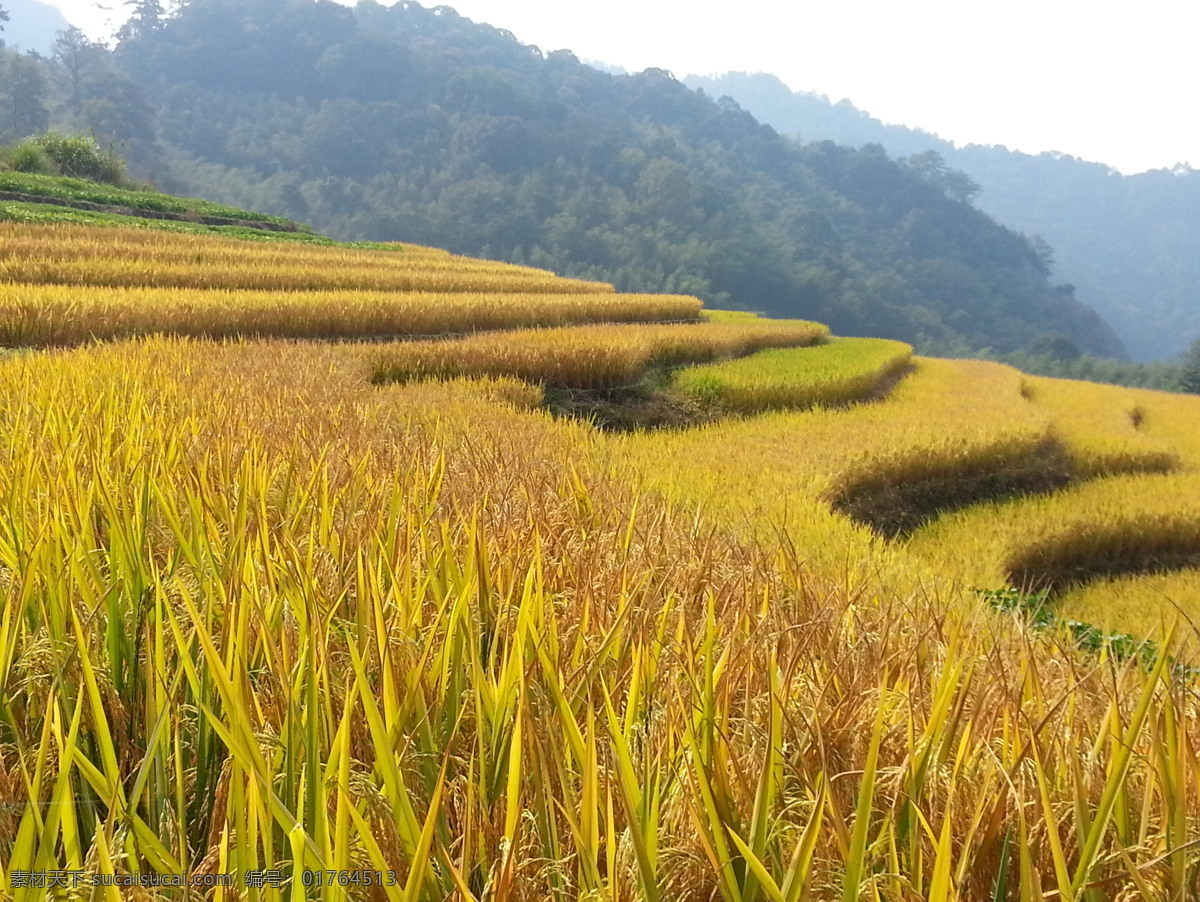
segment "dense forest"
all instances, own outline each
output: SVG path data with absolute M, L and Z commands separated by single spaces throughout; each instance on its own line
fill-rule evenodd
M 621 289 L 694 293 L 712 303 L 821 320 L 840 333 L 901 338 L 929 351 L 1014 353 L 1063 339 L 1073 348 L 1107 357 L 1124 354 L 1115 333 L 1065 285 L 1051 284 L 1049 248 L 997 223 L 971 204 L 977 185 L 932 156 L 896 161 L 878 143 L 855 149 L 824 141 L 797 145 L 729 100 L 714 100 L 659 70 L 616 76 L 582 64 L 568 52 L 543 53 L 503 31 L 471 22 L 445 6 L 429 10 L 409 1 L 388 7 L 366 0 L 353 9 L 325 0 L 189 0 L 166 14 L 157 0 L 133 0 L 134 14 L 112 49 L 90 43 L 78 31 L 63 34 L 50 61 L 7 53 L 0 85 L 0 137 L 16 138 L 51 126 L 90 131 L 122 148 L 134 170 L 165 188 L 305 221 L 338 238 L 419 242 L 613 282 Z
M 967 173 L 981 188 L 975 202 L 980 209 L 1027 234 L 1039 236 L 1054 248 L 1053 276 L 1075 285 L 1081 299 L 1096 308 L 1115 327 L 1135 359 L 1148 360 L 1176 354 L 1200 334 L 1200 172 L 1184 166 L 1124 176 L 1107 166 L 1056 153 L 1031 155 L 998 147 L 971 145 L 960 147 L 926 132 L 883 123 L 844 100 L 835 104 L 822 95 L 793 91 L 771 74 L 730 73 L 722 76 L 688 77 L 686 83 L 716 97 L 729 95 L 762 121 L 801 141 L 828 140 L 853 146 L 877 143 L 899 158 L 937 152 L 947 165 Z

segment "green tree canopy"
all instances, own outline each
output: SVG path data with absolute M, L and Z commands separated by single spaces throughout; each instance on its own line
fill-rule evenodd
M 96 78 L 106 65 L 106 49 L 101 45 L 92 41 L 76 26 L 57 33 L 52 59 L 57 63 L 57 76 L 64 94 L 64 103 L 69 110 L 78 111 L 86 100 L 88 83 Z
M 1027 345 L 1026 349 L 1031 355 L 1043 356 L 1059 361 L 1069 361 L 1078 359 L 1081 355 L 1081 351 L 1075 343 L 1065 336 L 1059 333 L 1043 333 L 1035 338 Z
M 1194 340 L 1184 355 L 1181 382 L 1181 388 L 1186 392 L 1200 395 L 1200 338 Z
M 966 174 L 947 165 L 941 154 L 932 150 L 902 159 L 903 163 L 923 180 L 944 192 L 948 198 L 968 204 L 981 190 L 979 184 Z
M 0 57 L 0 140 L 8 142 L 40 134 L 46 131 L 51 121 L 47 107 L 48 87 L 43 65 L 30 55 L 4 52 Z
M 124 40 L 148 35 L 162 28 L 165 10 L 159 0 L 128 0 L 124 5 L 130 10 L 130 15 L 126 22 L 118 32 L 118 39 Z

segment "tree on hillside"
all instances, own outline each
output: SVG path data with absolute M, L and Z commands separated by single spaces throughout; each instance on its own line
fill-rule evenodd
M 1045 357 L 1055 361 L 1071 361 L 1078 360 L 1083 354 L 1076 344 L 1067 337 L 1058 332 L 1049 332 L 1040 334 L 1028 343 L 1025 350 L 1031 355 Z
M 4 9 L 3 5 L 0 5 L 0 32 L 4 32 L 4 27 L 3 23 L 9 21 L 10 17 L 8 12 Z M 0 38 L 0 47 L 4 47 L 4 42 Z
M 54 47 L 53 58 L 58 65 L 58 74 L 68 110 L 78 112 L 87 97 L 87 83 L 105 67 L 105 48 L 101 45 L 91 41 L 77 26 L 58 32 Z
M 140 147 L 126 147 L 125 154 L 136 162 L 146 162 L 139 158 L 154 140 L 153 111 L 147 102 L 141 88 L 114 65 L 111 54 L 104 45 L 90 40 L 76 27 L 58 33 L 54 48 L 55 74 L 70 128 L 92 132 L 102 141 L 136 141 Z
M 1189 393 L 1200 394 L 1200 338 L 1194 340 L 1184 355 L 1181 382 L 1182 390 Z
M 166 12 L 160 0 L 127 0 L 124 6 L 130 9 L 130 17 L 117 33 L 118 39 L 122 41 L 132 38 L 145 36 L 159 30 L 163 27 L 163 20 Z
M 6 54 L 0 58 L 0 140 L 7 141 L 18 140 L 45 132 L 49 126 L 49 115 L 46 105 L 48 87 L 41 63 L 33 57 L 23 54 Z
M 924 181 L 943 191 L 950 199 L 969 204 L 981 190 L 979 184 L 966 174 L 947 165 L 943 157 L 938 152 L 931 150 L 923 153 L 902 158 L 901 162 Z

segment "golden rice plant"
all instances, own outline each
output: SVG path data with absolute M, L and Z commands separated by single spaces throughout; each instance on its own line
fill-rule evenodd
M 254 242 L 207 235 L 186 235 L 137 229 L 0 223 L 0 282 L 108 287 L 146 287 L 276 291 L 359 290 L 363 291 L 510 292 L 612 292 L 612 285 L 561 278 L 547 271 L 461 257 L 402 245 L 392 252 L 343 246 L 299 246 Z
M 762 322 L 768 318 L 752 312 L 715 309 L 708 309 L 703 312 L 703 317 L 710 322 L 719 323 L 731 323 Z
M 1145 390 L 1131 390 L 1136 410 L 1139 431 L 1154 439 L 1162 441 L 1170 447 L 1188 468 L 1200 467 L 1200 419 L 1196 415 L 1196 396 Z
M 1051 495 L 1015 499 L 960 511 L 927 527 L 913 539 L 910 548 L 980 586 L 1011 583 L 1019 587 L 1064 589 L 1070 585 L 1107 576 L 1175 568 L 1200 562 L 1200 476 L 1192 473 L 1175 475 L 1135 474 L 1085 483 Z
M 915 545 L 886 544 L 829 506 L 885 509 L 894 486 L 916 487 L 898 500 L 935 509 L 955 485 L 1063 467 L 1120 424 L 1072 421 L 1006 366 L 925 360 L 883 403 L 776 415 L 680 433 L 611 438 L 539 412 L 540 389 L 508 376 L 590 385 L 635 378 L 651 363 L 667 366 L 823 337 L 822 327 L 725 316 L 703 325 L 593 326 L 371 348 L 256 341 L 219 344 L 159 338 L 0 359 L 0 884 L 20 902 L 46 897 L 18 876 L 58 867 L 105 875 L 238 875 L 211 898 L 564 899 L 724 900 L 1189 899 L 1200 878 L 1200 720 L 1194 674 L 1081 653 L 971 602 L 942 554 L 925 567 Z M 1197 497 L 1194 475 L 1105 479 L 1041 500 L 1047 515 L 1177 526 L 1168 496 Z M 1137 395 L 1147 445 L 1130 438 L 1128 461 L 1168 448 L 1185 465 L 1200 457 L 1194 403 Z M 487 374 L 486 378 L 370 385 L 368 376 Z M 147 238 L 141 265 L 166 265 L 170 247 Z M 278 871 L 279 882 L 247 888 L 247 873 Z M 988 520 L 981 528 L 1011 539 L 1017 530 Z M 180 892 L 144 890 L 140 898 L 179 898 Z
M 234 264 L 240 261 L 279 266 L 294 262 L 306 265 L 318 263 L 333 267 L 373 267 L 382 269 L 412 267 L 477 271 L 486 270 L 501 274 L 546 274 L 545 270 L 499 262 L 455 255 L 441 249 L 398 243 L 361 247 L 350 244 L 289 244 L 255 241 L 209 234 L 188 234 L 161 232 L 133 228 L 65 225 L 23 225 L 0 222 L 0 233 L 5 239 L 0 256 L 4 259 L 47 260 L 57 262 L 117 255 L 142 262 L 191 263 L 206 265 Z
M 796 530 L 806 544 L 837 568 L 852 560 L 869 558 L 870 533 L 841 527 L 831 531 L 828 509 L 831 504 L 887 533 L 908 529 L 946 503 L 967 504 L 978 492 L 1045 479 L 1048 447 L 1053 442 L 1048 418 L 1020 395 L 1020 374 L 1010 368 L 985 362 L 917 359 L 914 372 L 898 384 L 885 401 L 852 408 L 781 412 L 660 436 L 633 436 L 623 441 L 632 458 L 645 466 L 648 482 L 684 499 L 706 501 L 736 516 L 751 514 L 756 521 Z M 656 463 L 666 458 L 674 465 L 664 472 Z
M 595 389 L 619 387 L 635 383 L 651 366 L 668 367 L 745 354 L 767 347 L 808 345 L 826 338 L 827 327 L 804 321 L 781 320 L 722 324 L 595 325 L 477 335 L 453 340 L 396 343 L 370 352 L 375 381 L 381 382 L 468 375 L 504 375 L 552 386 Z
M 1079 472 L 1090 475 L 1129 473 L 1070 487 L 1052 496 L 1015 499 L 960 512 L 919 532 L 908 548 L 972 586 L 993 587 L 1007 583 L 1026 588 L 1051 587 L 1063 594 L 1063 614 L 1136 635 L 1144 630 L 1160 633 L 1171 603 L 1153 587 L 1189 585 L 1185 576 L 1177 584 L 1167 571 L 1200 562 L 1200 524 L 1195 467 L 1200 460 L 1200 410 L 1194 398 L 1144 390 L 1132 390 L 1063 380 L 1027 379 L 1026 391 L 1034 405 L 1052 415 L 1055 433 L 1063 439 Z
M 1047 411 L 1053 418 L 1055 433 L 1065 442 L 1080 475 L 1101 476 L 1135 471 L 1167 472 L 1179 464 L 1179 453 L 1160 437 L 1149 434 L 1146 428 L 1146 397 L 1161 393 L 1147 393 L 1074 380 L 1026 377 L 1024 391 L 1034 405 Z
M 498 275 L 488 270 L 462 271 L 454 268 L 410 267 L 383 268 L 370 266 L 329 268 L 317 262 L 307 265 L 295 262 L 277 266 L 250 264 L 231 268 L 206 264 L 127 260 L 108 256 L 57 262 L 38 260 L 0 261 L 0 281 L 19 283 L 84 287 L 154 287 L 158 288 L 263 291 L 320 291 L 324 290 L 454 292 L 538 292 L 557 293 L 609 291 L 612 287 L 546 275 Z
M 805 349 L 778 349 L 763 351 L 744 358 L 684 369 L 675 375 L 674 386 L 694 399 L 740 413 L 752 413 L 770 409 L 838 405 L 866 399 L 877 393 L 911 363 L 912 347 L 904 343 L 879 339 L 837 338 L 828 343 Z
M 274 342 L 209 343 L 154 339 L 0 360 L 0 879 L 18 902 L 46 897 L 13 878 L 39 868 L 121 876 L 237 874 L 238 883 L 211 898 L 440 899 L 818 900 L 1188 898 L 1197 878 L 1200 808 L 1200 720 L 1193 676 L 1086 658 L 1010 621 L 898 588 L 882 570 L 855 586 L 811 568 L 804 542 L 740 540 L 712 520 L 638 490 L 614 443 L 577 424 L 492 399 L 503 383 L 366 384 L 354 348 Z M 382 886 L 313 886 L 316 874 L 383 874 Z M 279 882 L 246 889 L 247 872 L 279 871 Z M 138 898 L 178 898 L 181 892 L 145 890 Z
M 1171 650 L 1193 664 L 1200 660 L 1200 568 L 1192 567 L 1164 573 L 1144 573 L 1111 579 L 1095 580 L 1070 589 L 1054 600 L 1053 609 L 1059 616 L 1093 624 L 1103 630 L 1161 641 L 1173 628 L 1175 644 Z
M 256 336 L 339 339 L 400 337 L 599 322 L 647 322 L 696 319 L 702 303 L 693 297 L 604 293 L 537 294 L 482 292 L 468 294 L 413 292 L 319 291 L 245 291 L 143 288 L 88 288 L 0 284 L 0 346 L 59 346 L 152 333 L 213 337 Z

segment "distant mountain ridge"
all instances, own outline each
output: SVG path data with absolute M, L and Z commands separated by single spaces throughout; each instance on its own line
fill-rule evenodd
M 10 20 L 4 24 L 0 37 L 8 48 L 26 51 L 35 51 L 43 55 L 49 55 L 53 47 L 57 32 L 70 28 L 71 24 L 57 7 L 39 0 L 3 0 L 2 6 L 10 14 Z
M 1076 286 L 1080 299 L 1092 305 L 1113 325 L 1135 359 L 1148 360 L 1176 355 L 1200 334 L 1200 171 L 1182 168 L 1125 176 L 1105 165 L 1055 153 L 1032 155 L 999 147 L 972 145 L 961 147 L 927 132 L 881 122 L 845 100 L 835 103 L 820 94 L 795 92 L 772 74 L 729 73 L 721 76 L 688 76 L 684 82 L 717 98 L 726 95 L 782 133 L 806 141 L 830 140 L 856 147 L 876 143 L 895 156 L 909 156 L 932 150 L 940 154 L 948 166 L 963 171 L 982 187 L 974 204 L 1012 229 L 1045 239 L 1054 250 L 1054 276 Z

